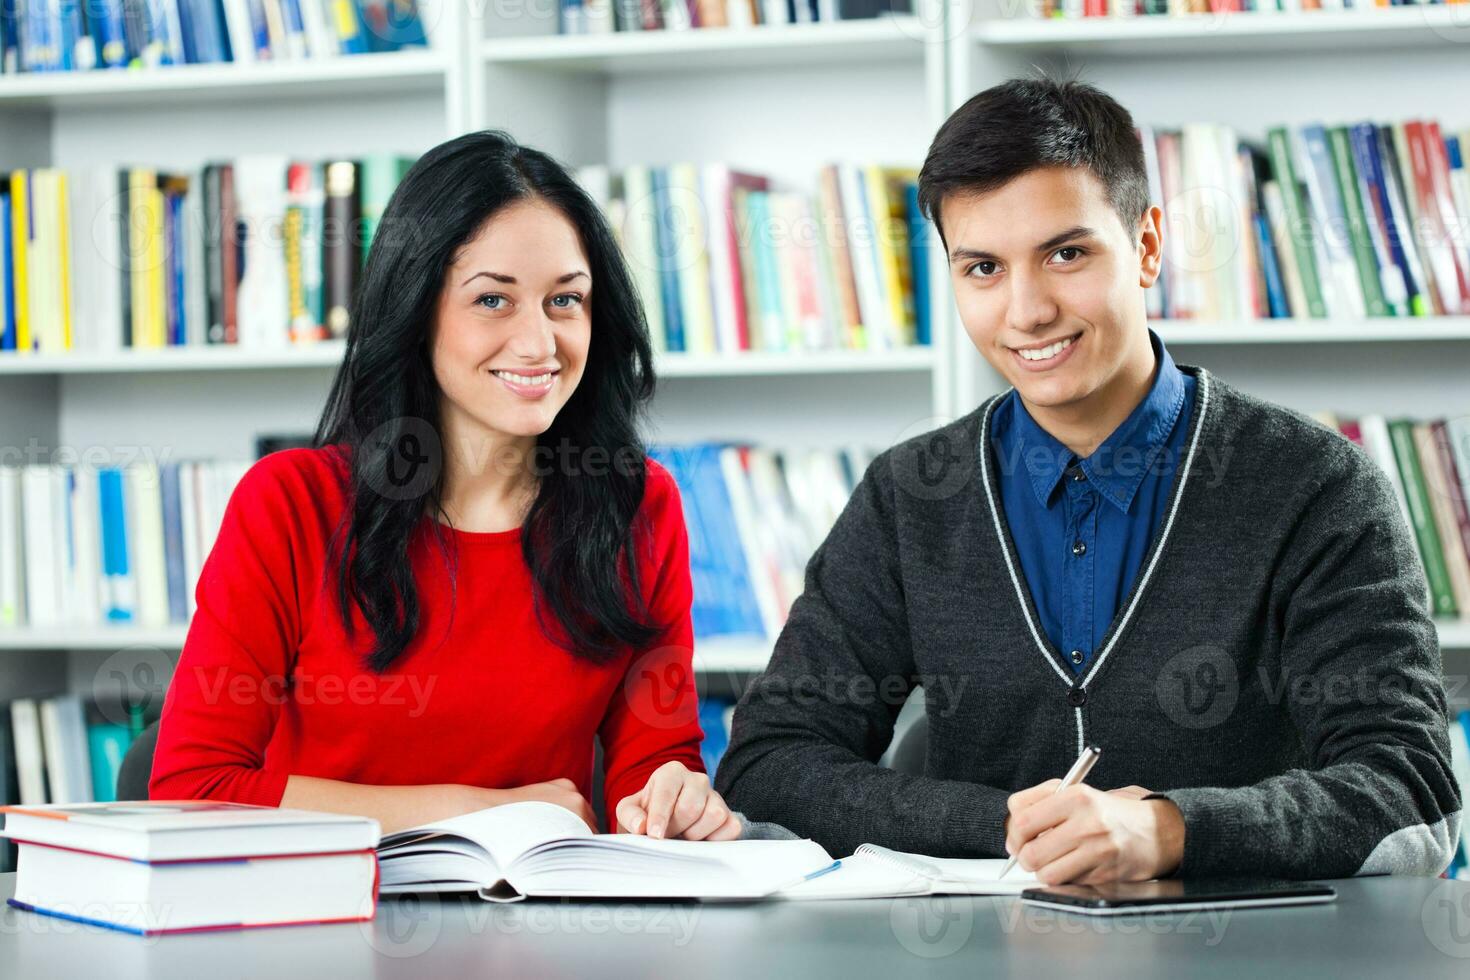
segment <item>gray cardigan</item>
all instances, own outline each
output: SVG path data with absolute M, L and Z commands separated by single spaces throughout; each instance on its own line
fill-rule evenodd
M 1420 565 L 1387 478 L 1363 451 L 1308 418 L 1243 394 L 1196 367 L 1181 368 L 1199 378 L 1186 451 L 1176 465 L 1169 505 L 1136 581 L 1088 669 L 1077 677 L 1041 631 L 1000 505 L 987 424 L 999 395 L 966 418 L 886 451 L 869 467 L 842 515 L 807 567 L 805 586 L 777 642 L 770 666 L 741 699 L 716 783 L 731 805 L 754 821 L 774 821 L 843 855 L 865 842 L 942 856 L 1001 856 L 1007 794 L 1063 774 L 1086 743 L 1104 749 L 1088 783 L 1103 789 L 1138 784 L 1176 802 L 1187 826 L 1182 875 L 1249 873 L 1295 876 L 1441 872 L 1458 838 L 1461 803 L 1451 768 L 1440 655 Z M 891 740 L 896 711 L 916 684 L 925 688 L 929 733 L 924 775 L 902 774 L 875 764 Z

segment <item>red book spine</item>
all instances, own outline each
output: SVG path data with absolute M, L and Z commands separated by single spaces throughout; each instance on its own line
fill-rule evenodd
M 1441 461 L 1446 484 L 1445 490 L 1449 498 L 1466 554 L 1470 557 L 1470 507 L 1465 498 L 1465 474 L 1459 472 L 1445 422 L 1441 419 L 1430 423 L 1431 436 Z
M 1466 268 L 1464 255 L 1452 231 L 1458 227 L 1459 217 L 1456 212 L 1450 183 L 1448 159 L 1443 138 L 1437 122 L 1431 121 L 1425 124 L 1424 135 L 1427 162 L 1432 188 L 1445 234 L 1444 244 L 1453 259 L 1456 276 L 1456 283 L 1460 297 L 1460 310 L 1462 314 L 1470 313 L 1470 272 Z

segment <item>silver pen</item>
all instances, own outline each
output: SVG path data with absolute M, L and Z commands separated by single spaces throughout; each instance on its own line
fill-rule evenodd
M 1101 749 L 1094 746 L 1088 746 L 1083 751 L 1063 778 L 1056 791 L 1058 793 L 1067 788 L 1083 782 L 1100 757 Z M 1018 860 L 1018 856 L 1011 856 L 998 878 L 1003 878 L 1013 869 Z

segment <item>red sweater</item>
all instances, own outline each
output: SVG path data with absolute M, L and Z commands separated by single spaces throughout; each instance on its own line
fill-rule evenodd
M 409 549 L 421 606 L 419 632 L 386 673 L 378 675 L 362 666 L 372 636 L 359 610 L 354 609 L 356 636 L 350 645 L 335 600 L 335 575 L 323 586 L 327 541 L 346 507 L 346 455 L 337 449 L 290 449 L 269 455 L 252 466 L 234 491 L 196 589 L 197 608 L 164 705 L 149 789 L 153 799 L 207 798 L 278 806 L 290 773 L 375 785 L 455 783 L 505 789 L 566 776 L 590 796 L 594 734 L 603 740 L 607 821 L 619 800 L 641 789 L 654 769 L 671 760 L 702 772 L 692 658 L 691 591 L 687 536 L 677 487 L 666 470 L 649 460 L 646 494 L 634 528 L 643 592 L 656 622 L 672 624 L 643 651 L 631 651 L 600 667 L 552 645 L 537 624 L 530 573 L 520 553 L 519 532 L 474 533 L 444 529 L 458 547 L 457 593 L 451 602 L 449 573 L 426 516 Z

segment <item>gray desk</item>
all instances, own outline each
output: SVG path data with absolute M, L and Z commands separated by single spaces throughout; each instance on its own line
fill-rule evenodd
M 224 980 L 239 977 L 331 979 L 360 976 L 385 978 L 556 977 L 788 977 L 891 978 L 915 972 L 974 979 L 996 975 L 1086 978 L 1242 977 L 1250 980 L 1366 977 L 1422 980 L 1470 977 L 1470 883 L 1384 878 L 1336 882 L 1341 898 L 1330 906 L 1098 920 L 1028 908 L 1009 898 L 897 900 L 740 905 L 527 903 L 505 906 L 457 900 L 386 899 L 373 923 L 279 928 L 144 939 L 21 912 L 7 905 L 0 919 L 0 977 L 18 980 L 82 977 Z M 11 895 L 14 875 L 2 875 L 0 895 Z

